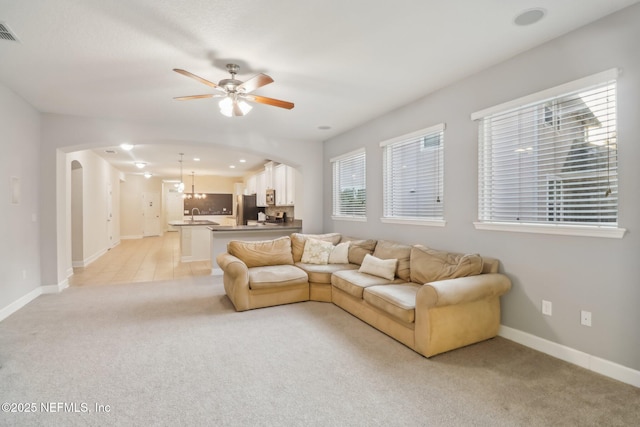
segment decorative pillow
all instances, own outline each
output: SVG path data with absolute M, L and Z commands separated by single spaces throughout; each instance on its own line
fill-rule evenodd
M 333 248 L 329 257 L 328 264 L 348 264 L 349 262 L 348 256 L 350 243 L 348 242 L 340 243 Z
M 387 240 L 379 240 L 376 245 L 372 256 L 382 259 L 397 259 L 398 261 L 396 273 L 396 276 L 406 281 L 410 281 L 410 264 L 411 246 Z
M 483 261 L 479 254 L 463 254 L 434 250 L 421 245 L 414 245 L 411 250 L 410 269 L 411 282 L 423 284 L 434 281 L 476 275 L 482 273 Z
M 277 265 L 293 265 L 293 260 L 291 250 L 291 239 L 287 236 L 271 240 L 259 241 L 241 241 L 233 240 L 228 243 L 227 248 L 228 253 L 240 259 L 250 268 L 255 267 Z
M 338 244 L 341 239 L 341 233 L 314 234 L 310 234 L 294 233 L 291 234 L 292 248 L 292 254 L 294 262 L 300 262 L 303 254 L 305 243 L 308 238 L 313 238 L 317 240 L 329 241 L 334 245 Z
M 384 278 L 390 280 L 394 280 L 397 263 L 397 259 L 391 259 L 383 260 L 368 254 L 366 254 L 358 271 L 364 273 Z
M 324 241 L 311 238 L 307 238 L 305 244 L 303 253 L 301 259 L 301 263 L 314 264 L 328 264 L 330 255 L 334 247 L 331 242 Z
M 350 242 L 349 251 L 349 263 L 361 265 L 366 254 L 372 254 L 375 248 L 377 241 L 372 239 L 366 240 L 362 240 L 346 237 L 341 240 L 341 242 Z

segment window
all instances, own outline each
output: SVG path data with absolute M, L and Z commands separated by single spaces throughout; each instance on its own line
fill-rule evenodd
M 597 235 L 584 231 L 590 229 L 616 229 L 614 233 L 603 232 L 599 234 L 621 237 L 625 230 L 617 229 L 618 197 L 616 120 L 616 70 L 611 70 L 473 114 L 471 118 L 479 120 L 479 219 L 478 228 L 488 228 L 482 224 L 508 224 L 517 231 L 519 225 L 525 226 L 519 231 L 534 231 L 526 226 L 549 226 L 566 229 L 558 233 Z M 581 229 L 583 232 L 567 233 L 566 228 Z
M 366 181 L 365 177 L 366 165 L 365 150 L 361 149 L 336 158 L 331 159 L 333 174 L 333 219 L 341 219 L 366 220 Z
M 409 222 L 434 221 L 434 225 L 443 225 L 443 140 L 444 124 L 441 124 L 380 143 L 383 148 L 383 222 Z

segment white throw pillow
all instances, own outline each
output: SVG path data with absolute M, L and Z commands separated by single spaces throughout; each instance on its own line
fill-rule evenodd
M 340 243 L 333 248 L 330 254 L 328 262 L 330 264 L 348 264 L 349 262 L 348 256 L 349 252 L 349 242 Z
M 315 264 L 328 264 L 330 254 L 334 246 L 331 242 L 324 241 L 311 238 L 308 238 L 305 243 L 304 249 L 301 260 L 302 263 Z
M 395 279 L 395 273 L 398 259 L 380 259 L 369 254 L 366 254 L 364 259 L 359 269 L 359 272 L 369 274 L 391 280 Z

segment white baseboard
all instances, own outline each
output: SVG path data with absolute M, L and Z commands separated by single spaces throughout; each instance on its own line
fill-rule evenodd
M 37 287 L 22 297 L 5 307 L 0 310 L 0 321 L 4 320 L 11 315 L 42 294 L 42 287 Z
M 141 239 L 143 238 L 143 235 L 130 235 L 128 236 L 120 236 L 121 240 L 139 239 Z
M 45 285 L 41 286 L 42 294 L 53 294 L 62 292 L 65 289 L 69 287 L 69 283 L 67 278 L 65 280 L 56 285 Z
M 104 249 L 102 250 L 97 252 L 91 256 L 81 261 L 72 261 L 72 267 L 75 268 L 81 268 L 85 267 L 89 265 L 105 254 L 107 253 L 108 249 Z
M 522 331 L 501 325 L 499 332 L 500 336 L 554 357 L 579 366 L 597 373 L 640 388 L 640 371 L 635 370 L 627 367 L 580 351 L 533 335 Z

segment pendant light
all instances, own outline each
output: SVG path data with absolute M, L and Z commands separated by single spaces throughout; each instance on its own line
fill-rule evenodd
M 187 197 L 188 198 L 202 199 L 206 198 L 206 194 L 204 193 L 200 194 L 195 192 L 195 173 L 196 172 L 192 171 L 192 183 L 191 194 L 188 194 Z

